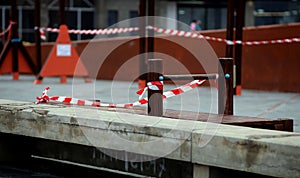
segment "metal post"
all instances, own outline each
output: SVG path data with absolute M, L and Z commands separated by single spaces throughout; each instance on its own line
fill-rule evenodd
M 226 38 L 227 40 L 231 40 L 232 42 L 233 38 L 234 21 L 234 6 L 235 0 L 228 0 L 227 9 L 227 25 Z M 226 57 L 231 57 L 232 59 L 233 55 L 233 45 L 227 45 L 226 48 Z
M 81 29 L 82 27 L 82 23 L 81 25 L 82 19 L 82 13 L 81 9 L 78 9 L 77 12 L 77 29 Z M 81 40 L 81 34 L 78 34 L 77 36 L 77 40 Z
M 5 29 L 5 9 L 6 8 L 2 7 L 2 17 L 1 21 L 2 19 L 2 24 L 1 25 L 3 29 L 2 30 L 4 33 Z M 5 43 L 6 38 L 4 37 L 7 35 L 2 35 L 2 42 L 0 51 L 2 51 L 3 47 Z
M 146 8 L 146 0 L 140 0 L 139 3 L 139 30 L 139 52 L 140 56 L 139 63 L 139 74 L 141 75 L 148 72 L 147 69 L 148 69 L 146 61 L 146 54 L 145 56 L 146 50 L 146 45 L 145 30 L 146 22 L 145 24 Z
M 40 27 L 40 0 L 35 0 L 35 40 L 36 56 L 36 61 L 37 67 L 36 72 L 37 70 L 39 74 L 39 70 L 40 71 L 42 67 L 41 56 L 41 46 L 40 29 L 39 31 Z
M 17 80 L 19 79 L 19 75 L 18 68 L 19 70 L 18 55 L 18 40 L 19 42 L 18 33 L 18 22 L 17 24 L 18 18 L 18 12 L 17 7 L 16 0 L 12 0 L 11 3 L 11 5 L 10 18 L 13 23 L 12 26 L 11 37 L 8 39 L 12 40 L 12 59 L 13 63 L 12 66 L 12 70 L 13 80 Z
M 60 21 L 60 25 L 65 24 L 65 0 L 59 0 L 59 7 Z
M 147 45 L 148 49 L 147 48 L 148 55 L 148 59 L 150 59 L 154 58 L 153 54 L 154 50 L 154 31 L 153 29 L 149 29 L 148 32 L 148 39 L 147 37 L 148 47 Z M 155 0 L 150 0 L 146 1 L 148 2 L 148 16 L 150 16 L 150 19 L 149 17 L 147 18 L 148 22 L 149 27 L 150 26 L 154 26 L 154 19 L 153 15 L 154 17 L 155 5 Z
M 65 0 L 59 0 L 59 7 L 60 21 L 60 25 L 64 25 L 65 23 Z M 63 75 L 61 76 L 60 77 L 60 83 L 66 83 L 67 81 L 67 76 Z
M 220 58 L 219 60 L 220 64 L 218 68 L 219 73 L 218 86 L 219 86 L 218 91 L 218 113 L 220 114 L 233 115 L 234 111 L 233 104 L 233 59 L 231 58 Z
M 235 47 L 235 55 L 234 60 L 235 58 L 236 74 L 236 86 L 234 91 L 236 95 L 241 95 L 242 73 L 242 44 L 236 44 Z M 236 11 L 236 24 L 235 39 L 238 40 L 242 41 L 243 37 L 243 32 L 245 13 L 245 0 L 238 0 L 236 6 L 237 4 Z
M 155 116 L 162 116 L 163 114 L 163 100 L 162 93 L 163 95 L 163 90 L 151 90 L 149 87 L 148 92 L 148 115 Z M 158 80 L 162 79 L 162 60 L 160 59 L 149 59 L 148 62 L 149 67 L 148 80 L 149 82 L 154 81 L 160 81 Z
M 217 79 L 217 75 L 215 74 L 191 74 L 187 75 L 164 75 L 163 80 L 166 81 L 183 80 L 189 80 L 193 79 L 194 80 L 215 80 Z

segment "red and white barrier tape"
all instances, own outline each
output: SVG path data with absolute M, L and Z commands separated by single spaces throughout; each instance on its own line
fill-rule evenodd
M 45 33 L 42 29 L 39 29 L 40 34 L 40 38 L 45 41 L 47 39 Z
M 44 28 L 39 28 L 40 37 L 40 39 L 44 40 L 44 42 L 47 38 L 45 33 L 43 29 Z M 36 25 L 34 28 L 34 30 L 37 30 L 38 28 Z
M 228 45 L 233 45 L 240 44 L 248 46 L 259 45 L 274 44 L 295 43 L 300 42 L 300 37 L 281 39 L 271 40 L 251 41 L 247 41 L 233 40 L 233 41 L 217 37 L 212 37 L 203 35 L 193 32 L 189 32 L 180 30 L 166 29 L 149 26 L 147 26 L 146 29 L 153 29 L 155 32 L 169 35 L 186 37 L 193 38 L 205 39 L 209 41 L 213 41 L 226 43 Z M 129 32 L 137 31 L 140 29 L 137 27 L 131 27 L 127 28 L 120 28 L 102 29 L 88 30 L 84 30 L 70 29 L 68 32 L 71 34 L 75 34 L 96 35 L 104 35 L 117 34 Z M 47 28 L 41 27 L 40 30 L 41 34 L 41 38 L 44 39 L 46 38 L 44 31 L 53 32 L 59 33 L 59 28 Z
M 164 92 L 163 93 L 163 98 L 170 98 L 174 96 L 178 95 L 182 93 L 187 92 L 199 86 L 205 82 L 207 80 L 195 80 L 191 82 L 184 85 L 168 91 Z
M 275 44 L 291 43 L 300 42 L 300 38 L 299 37 L 283 39 L 271 40 L 253 41 L 248 41 L 232 40 L 234 41 L 224 39 L 222 38 L 205 36 L 197 33 L 192 32 L 188 32 L 179 30 L 167 29 L 160 28 L 148 26 L 147 29 L 153 29 L 155 32 L 169 35 L 186 37 L 193 38 L 205 39 L 209 41 L 213 41 L 226 43 L 227 45 L 231 45 L 240 44 L 249 46 L 256 45 Z
M 71 34 L 77 34 L 94 35 L 105 35 L 116 34 L 130 32 L 137 31 L 140 29 L 137 27 L 131 27 L 129 28 L 116 28 L 104 29 L 86 30 L 79 30 L 71 29 L 67 31 Z M 45 28 L 43 27 L 39 29 L 41 29 L 45 31 L 52 32 L 59 32 L 59 29 L 57 28 Z
M 145 94 L 148 89 L 148 88 L 152 90 L 163 90 L 163 81 L 151 81 L 153 82 L 149 82 L 147 83 L 147 87 L 144 88 L 139 90 L 139 91 L 136 92 L 137 95 L 139 95 L 139 99 L 142 99 L 143 95 Z
M 13 24 L 16 24 L 16 22 L 10 21 L 9 25 L 5 30 L 0 33 L 0 37 L 1 37 L 7 33 L 11 28 Z
M 148 99 L 146 98 L 140 99 L 137 101 L 132 103 L 120 104 L 104 103 L 86 100 L 79 99 L 63 96 L 54 96 L 48 97 L 47 93 L 50 88 L 48 86 L 43 92 L 41 97 L 37 97 L 36 100 L 37 98 L 36 104 L 42 103 L 46 103 L 52 101 L 53 101 L 65 104 L 80 105 L 86 106 L 105 107 L 109 107 L 114 108 L 119 107 L 124 108 L 136 106 L 141 105 L 148 103 Z M 199 86 L 206 81 L 204 80 L 195 80 L 191 82 L 184 85 L 168 91 L 164 92 L 163 93 L 163 97 L 164 99 L 172 97 L 183 93 L 191 90 Z M 144 94 L 145 93 L 147 86 L 143 91 L 140 95 Z M 159 89 L 160 88 L 162 84 L 158 84 L 157 88 Z M 154 83 L 151 85 L 155 85 Z
M 163 81 L 151 81 L 153 82 L 148 82 L 147 85 L 150 90 L 163 90 Z

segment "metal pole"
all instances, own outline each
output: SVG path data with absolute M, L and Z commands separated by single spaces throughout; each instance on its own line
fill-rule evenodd
M 60 21 L 60 25 L 65 25 L 65 0 L 59 0 L 59 7 Z M 63 75 L 61 76 L 60 77 L 60 83 L 66 83 L 67 79 L 67 76 Z
M 40 0 L 35 0 L 35 40 L 36 56 L 36 61 L 37 67 L 36 72 L 37 70 L 39 74 L 39 70 L 40 71 L 42 67 L 41 56 L 41 46 L 40 29 L 39 31 L 40 27 Z
M 236 83 L 235 94 L 237 95 L 241 95 L 241 93 L 242 85 L 241 87 L 242 81 L 242 44 L 236 44 L 235 47 L 235 55 L 234 60 L 235 58 L 236 74 Z M 242 41 L 243 39 L 243 32 L 245 13 L 245 0 L 238 0 L 236 6 L 237 4 L 236 11 L 236 27 L 235 36 L 236 40 L 238 40 Z
M 233 38 L 234 21 L 234 6 L 235 0 L 228 0 L 227 9 L 227 25 L 226 38 L 227 40 L 231 40 L 232 42 Z M 233 56 L 233 45 L 227 45 L 226 48 L 226 57 L 228 57 L 232 58 Z
M 2 24 L 3 32 L 5 29 L 5 12 L 6 8 L 4 7 L 2 7 Z M 6 35 L 3 35 L 2 38 L 2 47 L 0 51 L 2 51 L 4 47 L 6 40 Z
M 148 32 L 148 39 L 147 37 L 148 47 L 147 45 L 148 49 L 147 48 L 148 55 L 148 59 L 150 59 L 154 58 L 153 51 L 154 53 L 154 31 L 153 29 L 149 29 Z M 147 1 L 148 3 L 148 16 L 152 16 L 149 18 L 149 17 L 147 18 L 148 22 L 149 27 L 150 26 L 154 26 L 154 17 L 152 17 L 156 14 L 154 14 L 155 8 L 155 0 L 149 0 Z
M 219 58 L 220 64 L 218 68 L 219 73 L 218 86 L 218 112 L 219 114 L 232 115 L 234 114 L 233 101 L 233 59 L 231 58 Z
M 163 79 L 164 81 L 181 80 L 213 80 L 217 79 L 217 74 L 192 74 L 188 75 L 164 75 Z
M 59 7 L 60 21 L 60 25 L 65 24 L 65 0 L 59 0 Z
M 162 116 L 163 114 L 163 90 L 152 90 L 150 87 L 148 90 L 148 115 L 155 116 Z M 162 60 L 160 59 L 149 59 L 148 62 L 149 67 L 148 80 L 149 82 L 156 81 L 160 81 L 161 78 L 162 80 L 162 70 L 163 72 L 162 65 Z
M 148 72 L 147 69 L 148 69 L 147 65 L 146 56 L 146 45 L 145 30 L 146 22 L 145 24 L 146 8 L 146 0 L 139 0 L 139 30 L 139 53 L 140 57 L 139 62 L 139 74 L 141 75 Z
M 77 12 L 77 29 L 81 29 L 82 27 L 82 23 L 81 25 L 82 19 L 82 13 L 81 9 L 78 9 Z M 77 36 L 77 40 L 81 40 L 81 34 L 78 34 Z
M 12 46 L 12 70 L 13 80 L 17 80 L 19 79 L 19 75 L 18 71 L 19 67 L 18 58 L 18 41 L 19 43 L 18 34 L 18 22 L 17 24 L 18 18 L 18 12 L 17 7 L 16 0 L 12 0 L 11 3 L 11 5 L 10 18 L 13 23 L 12 26 L 11 37 L 7 39 L 11 40 Z

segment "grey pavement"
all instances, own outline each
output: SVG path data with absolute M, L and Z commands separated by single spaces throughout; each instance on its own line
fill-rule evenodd
M 138 100 L 138 97 L 135 93 L 137 89 L 136 83 L 121 81 L 112 81 L 98 80 L 91 83 L 85 83 L 83 79 L 79 78 L 74 79 L 68 78 L 68 84 L 59 84 L 59 78 L 45 78 L 42 85 L 33 85 L 34 77 L 32 76 L 22 75 L 18 81 L 12 81 L 10 75 L 0 75 L 0 99 L 6 99 L 35 102 L 36 96 L 40 96 L 43 90 L 46 86 L 50 86 L 49 96 L 67 96 L 85 99 L 99 99 L 103 102 L 124 103 L 132 102 Z M 288 93 L 248 90 L 242 90 L 242 96 L 234 96 L 234 114 L 244 116 L 256 116 L 266 118 L 290 118 L 294 119 L 294 129 L 296 132 L 300 132 L 300 93 Z M 175 97 L 166 100 L 163 106 L 167 109 L 185 110 L 194 111 L 216 113 L 217 111 L 217 89 L 206 87 L 199 87 L 196 89 Z M 165 85 L 165 90 L 174 88 L 174 85 Z

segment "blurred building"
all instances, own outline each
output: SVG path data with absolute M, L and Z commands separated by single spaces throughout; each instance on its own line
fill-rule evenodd
M 85 29 L 104 28 L 126 19 L 133 18 L 138 16 L 138 8 L 139 0 L 66 0 L 66 22 L 70 29 Z M 156 0 L 156 15 L 176 19 L 188 24 L 194 19 L 203 21 L 201 27 L 203 30 L 212 29 L 221 29 L 226 27 L 226 8 L 227 0 Z M 246 5 L 246 11 L 245 20 L 246 26 L 254 26 L 274 24 L 282 24 L 300 21 L 300 1 L 296 0 L 247 0 Z M 19 27 L 19 31 L 20 35 L 24 41 L 34 42 L 34 0 L 17 0 L 18 5 Z M 43 27 L 59 27 L 58 0 L 41 0 L 41 23 Z M 0 25 L 2 30 L 8 26 L 9 20 L 10 0 L 1 0 L 0 5 L 1 9 L 0 16 L 1 21 Z M 72 40 L 88 39 L 94 37 L 86 35 L 71 35 Z M 57 34 L 48 33 L 48 41 L 54 41 Z M 169 28 L 178 28 L 171 26 Z

